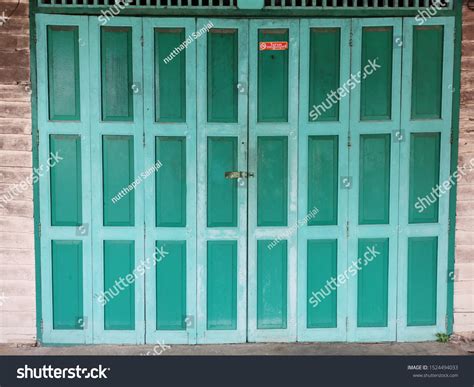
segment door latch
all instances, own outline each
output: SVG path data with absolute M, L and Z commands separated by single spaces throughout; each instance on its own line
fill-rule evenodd
M 233 171 L 229 172 L 225 172 L 225 178 L 228 179 L 236 179 L 253 177 L 255 176 L 254 173 L 249 172 L 237 171 Z

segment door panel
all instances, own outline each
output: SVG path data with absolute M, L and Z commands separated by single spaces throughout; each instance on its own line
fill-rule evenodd
M 400 236 L 399 240 L 398 315 L 397 341 L 434 340 L 436 332 L 446 332 L 446 314 L 448 270 L 447 266 L 448 246 L 449 192 L 444 188 L 438 189 L 450 181 L 450 167 L 452 98 L 454 22 L 452 18 L 434 18 L 419 26 L 408 18 L 404 20 L 404 52 L 402 93 L 405 97 L 402 101 L 402 122 L 405 141 L 401 142 L 400 172 L 405 178 L 400 180 Z
M 237 327 L 237 251 L 238 246 L 236 241 L 208 241 L 207 248 L 207 317 L 207 330 L 235 330 Z
M 47 35 L 47 55 L 48 77 L 47 75 L 49 90 L 48 94 L 49 106 L 49 119 L 68 121 L 81 119 L 81 91 L 79 61 L 79 52 L 80 26 L 74 25 L 74 20 L 70 20 L 71 25 L 48 25 L 46 33 Z M 70 87 L 62 87 L 65 83 Z
M 156 257 L 158 262 L 145 272 L 146 300 L 146 342 L 150 344 L 164 343 L 169 344 L 192 344 L 196 342 L 196 139 L 196 51 L 194 43 L 177 55 L 169 55 L 196 29 L 195 19 L 154 19 L 148 18 L 143 20 L 144 98 L 144 155 L 146 170 L 155 165 L 158 169 L 144 181 L 145 191 L 145 256 L 149 258 Z M 159 251 L 167 252 L 165 256 L 159 255 Z
M 81 137 L 77 135 L 51 135 L 49 139 L 50 141 L 50 151 L 54 154 L 56 153 L 69 156 L 51 170 L 51 224 L 54 226 L 80 226 L 82 223 L 82 191 L 81 144 Z
M 247 171 L 248 69 L 248 22 L 243 20 L 214 20 L 202 19 L 197 22 L 197 32 L 212 22 L 213 26 L 209 32 L 197 40 L 197 44 L 198 166 L 198 217 L 197 334 L 197 343 L 237 343 L 246 341 L 247 329 L 247 178 L 226 179 L 225 172 Z
M 132 34 L 132 27 L 114 26 L 112 27 L 100 27 L 100 34 L 101 74 L 101 116 L 103 121 L 133 121 L 134 117 L 134 110 L 133 95 L 129 90 L 134 81 L 133 69 Z M 137 28 L 140 28 L 137 23 Z
M 285 136 L 262 136 L 257 139 L 257 225 L 258 227 L 283 226 L 288 226 L 288 138 Z
M 189 264 L 187 257 L 186 241 L 159 241 L 155 242 L 158 249 L 162 246 L 168 252 L 167 259 L 163 259 L 155 268 L 156 290 L 155 296 L 156 304 L 156 330 L 161 331 L 182 331 L 186 330 L 187 324 L 186 318 L 182 318 L 187 315 L 187 290 L 188 286 L 187 269 Z
M 349 155 L 351 186 L 349 190 L 348 249 L 348 268 L 355 270 L 348 282 L 349 297 L 348 316 L 348 341 L 394 341 L 396 337 L 396 298 L 397 276 L 398 221 L 399 157 L 399 143 L 397 133 L 400 129 L 401 46 L 398 42 L 402 32 L 401 19 L 360 19 L 352 21 L 353 39 L 351 73 L 358 74 L 359 83 L 351 94 L 350 148 Z M 373 102 L 377 95 L 377 103 Z
M 52 286 L 53 292 L 52 296 L 53 306 L 53 329 L 63 330 L 78 329 L 80 322 L 84 315 L 83 298 L 83 254 L 82 241 L 52 241 Z
M 91 164 L 89 115 L 89 47 L 83 43 L 89 41 L 88 18 L 74 16 L 66 18 L 47 15 L 37 15 L 38 126 L 39 130 L 39 165 L 46 167 L 51 154 L 57 153 L 62 159 L 52 168 L 46 168 L 39 184 L 40 205 L 41 286 L 43 341 L 47 343 L 73 343 L 84 344 L 93 342 L 92 327 L 93 320 L 91 231 L 87 231 L 91 223 Z
M 93 240 L 94 324 L 94 343 L 122 343 L 139 344 L 144 343 L 144 276 L 135 275 L 137 266 L 145 259 L 143 246 L 144 224 L 144 195 L 143 185 L 137 183 L 134 190 L 131 186 L 144 170 L 142 145 L 143 129 L 142 54 L 140 40 L 143 27 L 139 18 L 117 18 L 109 22 L 106 27 L 101 26 L 97 19 L 90 18 L 89 25 L 91 64 L 90 88 L 92 97 L 91 106 L 91 148 L 93 169 L 92 174 L 92 184 L 95 188 L 92 203 L 94 218 L 91 229 L 94 236 Z
M 298 77 L 299 21 L 250 21 L 249 136 L 249 171 L 256 174 L 256 179 L 249 179 L 249 210 L 248 323 L 248 341 L 296 341 L 296 252 L 297 234 L 290 228 L 297 223 L 297 149 L 298 115 L 297 107 Z M 269 50 L 264 48 L 273 46 L 264 42 L 274 42 L 275 47 L 288 45 L 287 49 L 279 50 Z
M 186 137 L 182 136 L 155 136 L 155 163 L 161 166 L 159 173 L 156 174 L 155 181 L 155 227 L 171 227 L 175 228 L 186 227 L 187 205 L 187 175 L 186 171 L 187 163 L 187 150 Z
M 238 141 L 237 137 L 212 137 L 208 137 L 207 150 L 207 227 L 211 228 L 222 227 L 237 227 L 237 212 L 238 188 L 237 181 L 223 178 L 227 171 L 234 171 L 238 169 Z
M 288 294 L 288 285 L 287 281 L 288 273 L 288 252 L 287 240 L 282 241 L 276 246 L 270 249 L 268 247 L 272 241 L 270 240 L 259 240 L 257 243 L 258 248 L 257 259 L 257 329 L 286 329 L 288 324 L 287 302 Z
M 264 50 L 259 50 L 258 55 L 258 62 L 257 66 L 258 70 L 257 115 L 257 122 L 288 122 L 289 91 L 288 87 L 289 73 L 289 50 L 268 51 Z M 269 28 L 265 29 L 258 29 L 258 43 L 267 42 L 289 42 L 289 34 L 288 29 Z
M 369 249 L 375 247 L 379 255 L 365 265 L 361 265 L 357 277 L 357 328 L 380 327 L 386 327 L 388 324 L 388 316 L 389 304 L 388 295 L 389 282 L 389 260 L 394 258 L 389 256 L 389 238 L 372 239 L 360 238 L 358 248 L 358 256 L 363 257 Z
M 104 277 L 104 289 L 113 289 L 116 280 L 121 277 L 125 278 L 133 272 L 135 264 L 134 250 L 134 241 L 110 241 L 104 241 L 104 261 L 103 265 Z M 132 284 L 120 291 L 110 292 L 114 297 L 104 306 L 104 326 L 105 330 L 135 330 L 135 286 Z
M 150 48 L 153 47 L 153 57 L 154 61 L 153 72 L 154 77 L 153 81 L 155 122 L 164 123 L 177 123 L 186 122 L 187 96 L 186 90 L 187 59 L 192 52 L 185 53 L 174 58 L 170 62 L 167 58 L 169 54 L 185 40 L 186 28 L 166 28 L 168 23 L 160 23 L 150 34 L 149 38 L 153 38 L 153 43 Z M 184 20 L 174 23 L 176 27 L 183 24 Z M 146 26 L 149 27 L 149 22 L 145 21 Z
M 342 83 L 350 77 L 350 20 L 301 20 L 300 25 L 301 43 L 300 56 L 299 136 L 298 197 L 298 341 L 346 341 L 347 288 L 344 284 L 329 292 L 327 282 L 347 268 L 347 237 L 346 233 L 348 193 L 341 182 L 341 178 L 348 175 L 349 98 L 327 99 L 332 91 L 336 91 Z

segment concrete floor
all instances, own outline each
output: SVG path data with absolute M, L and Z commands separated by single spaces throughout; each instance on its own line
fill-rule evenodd
M 377 343 L 373 344 L 347 343 L 296 343 L 286 344 L 282 343 L 264 344 L 205 345 L 172 345 L 163 351 L 163 356 L 172 355 L 184 356 L 205 355 L 300 355 L 351 355 L 356 356 L 373 355 L 468 355 L 474 352 L 473 343 L 462 343 L 458 344 L 450 343 L 424 342 L 426 343 Z M 0 345 L 0 355 L 12 356 L 17 355 L 58 355 L 62 356 L 66 355 L 149 355 L 158 354 L 162 348 L 158 346 L 126 346 L 108 345 L 37 347 Z

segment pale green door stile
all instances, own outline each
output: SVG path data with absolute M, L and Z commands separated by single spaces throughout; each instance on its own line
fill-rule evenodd
M 403 74 L 402 125 L 405 140 L 401 147 L 400 167 L 401 173 L 405 178 L 400 180 L 400 216 L 398 314 L 397 341 L 432 340 L 435 333 L 447 331 L 447 318 L 446 314 L 448 271 L 448 244 L 449 192 L 443 195 L 424 211 L 419 213 L 415 206 L 418 197 L 431 194 L 431 189 L 448 181 L 450 177 L 450 141 L 452 130 L 451 123 L 453 86 L 454 18 L 435 18 L 427 21 L 420 27 L 412 19 L 404 18 Z M 424 106 L 419 102 L 425 102 Z
M 91 122 L 92 186 L 96 187 L 92 199 L 92 209 L 95 219 L 92 225 L 94 266 L 94 343 L 122 343 L 139 344 L 144 343 L 144 275 L 137 275 L 132 284 L 102 306 L 97 296 L 111 288 L 120 277 L 127 278 L 144 258 L 144 185 L 140 184 L 116 203 L 112 203 L 112 198 L 138 178 L 145 169 L 143 157 L 143 127 L 142 29 L 142 23 L 140 18 L 115 18 L 102 28 L 97 18 L 89 18 L 91 63 Z
M 351 95 L 351 112 L 350 135 L 351 146 L 349 160 L 352 182 L 349 192 L 349 249 L 348 264 L 358 259 L 364 261 L 349 283 L 348 341 L 394 341 L 396 337 L 396 298 L 398 231 L 399 141 L 396 134 L 400 129 L 400 105 L 401 45 L 397 42 L 401 35 L 402 21 L 398 19 L 372 19 L 370 20 L 353 20 L 352 35 L 353 40 L 351 74 L 363 74 L 366 67 L 368 74 L 354 90 Z M 370 68 L 371 61 L 375 61 L 381 68 Z M 374 258 L 365 265 L 365 256 Z M 369 250 L 376 249 L 375 253 Z
M 320 97 L 333 90 L 350 77 L 350 42 L 351 20 L 301 20 L 300 25 L 300 83 L 299 112 L 298 219 L 303 220 L 313 211 L 317 211 L 316 215 L 302 225 L 298 233 L 298 341 L 346 341 L 347 297 L 347 285 L 343 285 L 317 305 L 309 302 L 313 295 L 326 286 L 326 282 L 339 273 L 343 273 L 347 266 L 347 238 L 346 234 L 348 191 L 340 181 L 342 176 L 349 176 L 348 165 L 349 99 L 344 97 L 323 117 L 318 120 L 313 120 L 309 113 L 324 100 Z M 318 82 L 316 72 L 324 70 L 329 82 Z
M 48 159 L 53 152 L 52 145 L 59 149 L 58 156 L 63 158 L 52 170 L 48 170 L 41 179 L 40 186 L 41 207 L 40 211 L 41 225 L 41 273 L 43 316 L 42 324 L 44 341 L 56 343 L 92 343 L 93 302 L 91 298 L 93 268 L 91 246 L 91 233 L 84 234 L 78 231 L 81 226 L 91 224 L 91 209 L 90 202 L 92 190 L 91 183 L 89 107 L 89 47 L 83 43 L 88 41 L 88 18 L 75 16 L 65 19 L 44 15 L 37 15 L 38 61 L 38 122 L 41 129 L 39 133 L 39 165 L 46 167 Z M 50 96 L 61 97 L 61 89 L 52 87 L 48 90 L 48 76 L 52 73 L 61 77 L 61 70 L 68 72 L 71 90 L 76 99 L 76 106 L 66 106 L 60 104 L 65 101 L 50 100 Z M 56 42 L 60 45 L 59 50 L 67 47 L 72 58 L 60 64 L 66 69 L 54 65 L 53 58 L 62 59 L 54 46 Z M 68 182 L 70 191 L 58 180 L 71 178 L 67 166 L 76 172 L 76 179 Z M 68 207 L 72 205 L 76 198 L 76 211 L 66 214 Z M 53 219 L 53 206 L 59 212 L 65 211 L 57 219 Z M 55 192 L 55 203 L 49 200 L 52 196 L 52 186 Z M 78 56 L 85 62 L 78 67 Z M 54 171 L 56 177 L 51 176 Z
M 249 210 L 248 271 L 248 342 L 296 341 L 297 243 L 297 234 L 290 228 L 297 223 L 297 187 L 298 91 L 299 21 L 268 21 L 254 20 L 250 22 L 249 101 L 249 170 L 255 174 L 255 179 L 249 179 Z M 287 51 L 259 51 L 259 44 L 266 41 L 287 41 L 289 46 Z M 270 79 L 264 77 L 267 70 L 264 66 L 275 66 L 268 72 Z M 275 247 L 269 246 L 281 236 Z M 280 73 L 273 71 L 279 66 Z M 270 191 L 269 183 L 274 191 Z
M 196 342 L 196 154 L 196 122 L 196 45 L 192 44 L 183 52 L 169 62 L 164 61 L 171 51 L 196 30 L 195 19 L 176 19 L 144 19 L 143 26 L 145 125 L 144 144 L 146 169 L 159 162 L 160 169 L 145 181 L 145 257 L 153 257 L 156 248 L 167 253 L 155 266 L 145 274 L 146 289 L 146 342 L 152 344 L 160 343 L 191 344 Z
M 446 331 L 449 192 L 420 209 L 435 186 L 449 180 L 454 38 L 454 18 L 433 18 L 420 25 L 412 18 L 264 19 L 115 17 L 102 25 L 96 16 L 37 15 L 39 165 L 46 166 L 50 154 L 57 152 L 62 159 L 39 179 L 40 205 L 41 280 L 44 342 L 63 344 L 191 344 L 316 341 L 354 342 L 435 340 L 435 333 Z M 340 88 L 365 68 L 371 71 L 348 92 Z M 348 271 L 347 279 L 327 294 L 326 284 Z M 192 35 L 193 41 L 176 55 L 171 53 Z M 121 290 L 115 280 L 134 276 Z M 331 91 L 338 91 L 338 103 L 328 102 Z M 324 296 L 315 306 L 311 299 L 320 291 Z M 377 252 L 365 266 L 363 257 Z M 103 306 L 104 291 L 111 298 Z M 314 119 L 314 108 L 323 105 Z M 145 262 L 150 268 L 136 271 Z
M 237 343 L 246 341 L 247 329 L 247 179 L 226 179 L 224 174 L 228 172 L 247 171 L 247 147 L 248 99 L 247 95 L 248 73 L 248 22 L 243 20 L 220 20 L 198 19 L 197 26 L 198 32 L 212 21 L 213 29 L 197 41 L 197 80 L 198 194 L 197 217 L 198 221 L 197 270 L 197 343 Z

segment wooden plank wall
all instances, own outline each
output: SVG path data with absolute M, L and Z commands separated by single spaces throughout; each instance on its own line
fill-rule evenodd
M 6 199 L 0 201 L 0 342 L 15 343 L 34 343 L 36 339 L 34 231 L 33 224 L 33 187 L 21 183 L 32 173 L 31 105 L 29 87 L 29 31 L 28 0 L 22 0 L 13 16 L 0 26 L 0 198 Z M 8 16 L 14 9 L 17 4 L 17 0 L 2 0 L 0 8 L 0 16 Z M 10 194 L 15 187 L 15 191 L 10 201 Z
M 454 332 L 474 332 L 474 170 L 459 181 L 457 210 L 456 243 L 455 288 L 454 305 Z M 474 12 L 464 6 L 463 13 L 463 32 L 462 55 L 461 84 L 461 106 L 459 152 L 459 165 L 468 164 L 474 157 Z

